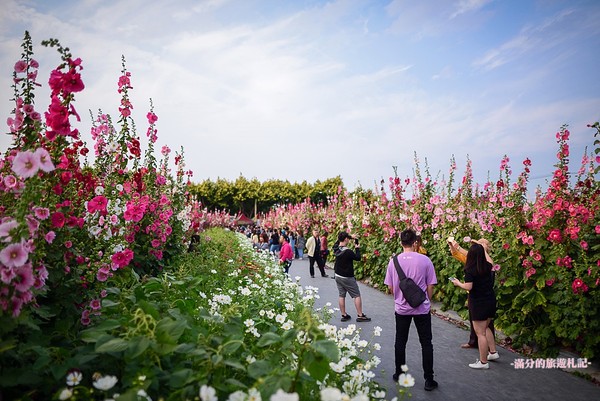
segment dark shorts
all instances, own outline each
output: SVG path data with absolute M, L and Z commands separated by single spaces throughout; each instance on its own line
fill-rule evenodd
M 469 299 L 469 309 L 472 321 L 484 321 L 488 319 L 494 319 L 496 312 L 496 302 L 495 298 L 491 298 L 485 299 Z
M 344 277 L 336 275 L 335 274 L 335 278 L 338 290 L 339 296 L 341 298 L 345 298 L 347 293 L 349 293 L 352 299 L 353 298 L 361 297 L 359 288 L 355 277 Z

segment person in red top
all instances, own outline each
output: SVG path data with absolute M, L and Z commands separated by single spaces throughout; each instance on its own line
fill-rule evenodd
M 294 258 L 294 253 L 289 242 L 289 238 L 285 233 L 280 236 L 281 249 L 279 255 L 279 264 L 283 266 L 285 273 L 287 274 Z

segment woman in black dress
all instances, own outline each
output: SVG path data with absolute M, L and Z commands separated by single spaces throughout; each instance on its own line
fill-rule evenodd
M 491 320 L 495 317 L 496 309 L 496 299 L 494 289 L 494 273 L 492 270 L 492 264 L 487 260 L 483 246 L 477 243 L 472 243 L 467 255 L 465 266 L 465 281 L 464 283 L 455 278 L 451 281 L 455 285 L 469 291 L 469 311 L 471 316 L 474 329 L 478 339 L 478 346 L 480 358 L 474 363 L 468 366 L 475 369 L 489 369 L 488 361 L 498 359 L 499 355 L 496 350 L 495 339 L 493 334 L 488 326 Z

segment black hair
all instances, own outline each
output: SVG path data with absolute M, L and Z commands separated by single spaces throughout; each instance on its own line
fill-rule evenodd
M 490 263 L 486 260 L 485 251 L 484 247 L 477 243 L 472 243 L 472 244 L 468 251 L 465 264 L 464 270 L 473 272 L 474 275 L 482 276 L 489 273 L 491 267 Z
M 402 246 L 407 247 L 412 246 L 415 242 L 417 238 L 416 232 L 412 229 L 407 229 L 403 231 L 402 231 L 400 235 L 401 242 Z

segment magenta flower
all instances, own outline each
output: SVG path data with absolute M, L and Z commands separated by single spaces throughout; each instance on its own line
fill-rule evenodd
M 36 149 L 34 153 L 34 156 L 38 159 L 39 163 L 39 167 L 42 171 L 46 172 L 50 172 L 54 170 L 55 168 L 54 164 L 52 163 L 50 155 L 48 151 L 44 148 L 40 147 L 40 148 Z
M 103 265 L 98 271 L 96 275 L 97 280 L 101 282 L 105 282 L 110 276 L 110 267 L 107 265 Z
M 22 73 L 26 71 L 27 67 L 27 63 L 23 60 L 19 60 L 19 61 L 15 63 L 14 67 L 14 71 L 17 73 Z
M 555 229 L 551 230 L 547 238 L 550 241 L 556 243 L 560 243 L 562 240 L 562 234 L 560 230 L 558 229 Z
M 22 152 L 19 152 L 15 157 L 13 161 L 12 170 L 19 176 L 23 178 L 27 178 L 32 177 L 37 173 L 40 167 L 39 164 L 39 159 L 30 151 L 26 151 Z
M 55 238 L 56 238 L 56 234 L 54 231 L 50 231 L 45 235 L 45 239 L 48 244 L 52 244 Z
M 21 292 L 25 292 L 29 290 L 33 286 L 35 282 L 35 278 L 34 278 L 32 269 L 31 264 L 26 264 L 15 269 L 16 277 L 16 283 L 13 283 L 15 289 Z
M 13 175 L 8 175 L 3 178 L 4 185 L 8 188 L 13 188 L 17 185 L 18 181 Z
M 11 241 L 10 231 L 18 226 L 18 222 L 15 220 L 11 218 L 4 220 L 0 225 L 0 238 L 4 238 L 5 242 Z
M 8 267 L 18 267 L 23 266 L 26 262 L 28 258 L 28 253 L 25 247 L 22 243 L 14 243 L 9 245 L 0 251 L 0 263 L 1 263 Z
M 1 281 L 6 284 L 10 284 L 12 281 L 16 276 L 15 270 L 12 268 L 0 265 L 0 281 Z
M 48 208 L 36 207 L 33 210 L 35 217 L 40 220 L 45 220 L 49 218 L 50 214 L 49 210 Z
M 92 310 L 97 310 L 101 309 L 101 303 L 99 299 L 93 299 L 90 303 L 90 308 L 91 306 Z

